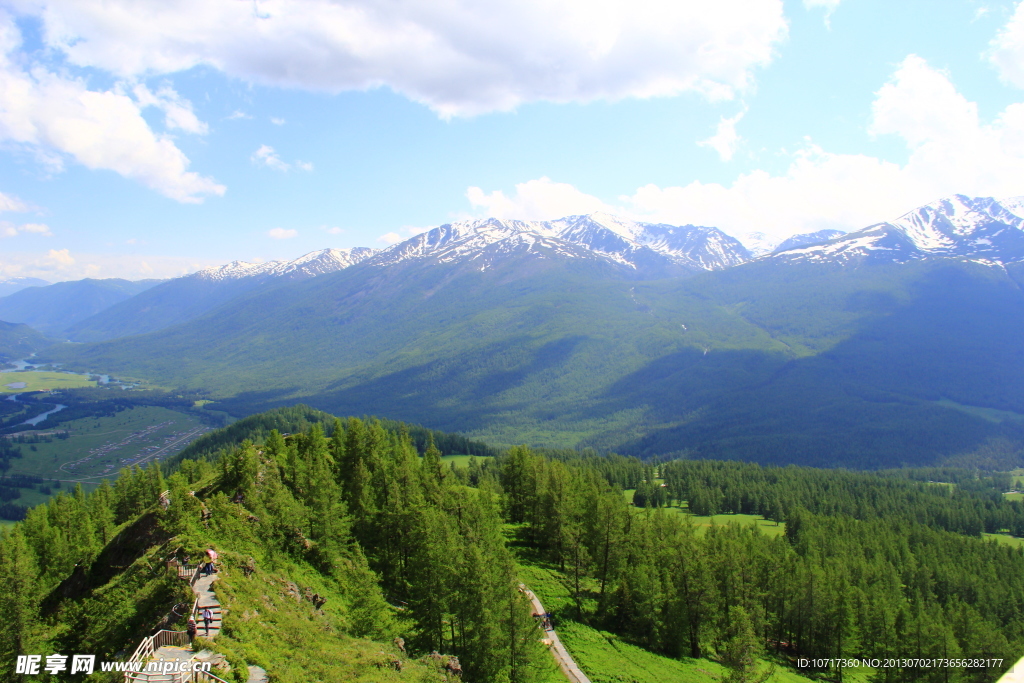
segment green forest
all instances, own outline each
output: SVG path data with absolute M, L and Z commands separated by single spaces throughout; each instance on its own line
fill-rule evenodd
M 750 683 L 793 672 L 799 660 L 942 658 L 949 666 L 883 666 L 866 673 L 872 681 L 993 681 L 1024 652 L 1024 550 L 981 538 L 984 532 L 1021 533 L 1023 507 L 1001 493 L 1014 484 L 1010 475 L 957 468 L 904 469 L 870 473 L 697 460 L 653 462 L 595 452 L 514 448 L 502 451 L 400 422 L 335 417 L 302 406 L 255 415 L 201 439 L 173 463 L 128 471 L 90 492 L 60 492 L 0 536 L 0 611 L 8 620 L 0 635 L 0 666 L 11 667 L 19 653 L 93 653 L 101 660 L 125 659 L 155 629 L 184 630 L 186 618 L 174 607 L 192 600 L 188 585 L 168 563 L 192 564 L 210 547 L 220 554 L 215 591 L 226 609 L 223 630 L 214 641 L 198 638 L 196 644 L 221 656 L 220 679 L 245 682 L 249 664 L 265 668 L 273 681 L 437 681 L 460 669 L 463 682 L 545 682 L 560 680 L 519 583 L 543 569 L 561 577 L 569 599 L 553 611 L 554 628 L 583 626 L 669 659 L 713 663 L 731 683 Z M 770 535 L 748 525 L 697 526 L 686 512 L 762 514 L 784 532 Z M 798 669 L 805 676 L 838 681 L 851 672 L 828 662 Z M 464 468 L 443 462 L 439 441 L 450 451 L 467 446 L 479 450 Z M 58 672 L 24 680 L 81 680 Z M 589 671 L 595 680 L 617 680 L 608 671 Z

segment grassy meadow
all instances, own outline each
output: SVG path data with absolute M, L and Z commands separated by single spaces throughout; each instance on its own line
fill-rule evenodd
M 10 394 L 34 391 L 47 391 L 59 389 L 93 387 L 97 385 L 97 381 L 93 380 L 88 376 L 63 372 L 41 371 L 0 372 L 0 394 Z
M 82 418 L 61 424 L 60 429 L 70 433 L 67 439 L 53 438 L 48 442 L 19 444 L 23 457 L 11 461 L 10 474 L 24 474 L 64 480 L 74 480 L 109 476 L 113 479 L 121 468 L 134 462 L 154 456 L 160 459 L 173 454 L 185 446 L 184 442 L 176 443 L 187 434 L 196 430 L 206 431 L 206 426 L 192 415 L 160 407 L 149 406 L 127 409 L 111 416 Z M 27 501 L 18 501 L 23 504 L 32 504 Z
M 710 516 L 700 516 L 690 514 L 686 501 L 676 501 L 674 504 L 659 509 L 665 513 L 672 515 L 679 515 L 681 519 L 687 519 L 696 527 L 697 535 L 702 535 L 706 529 L 713 525 L 721 526 L 729 524 L 752 525 L 756 526 L 764 533 L 770 536 L 776 536 L 785 534 L 785 524 L 766 519 L 760 515 L 738 514 L 722 514 Z M 632 501 L 635 489 L 626 489 L 623 493 L 627 501 Z M 634 512 L 639 513 L 648 508 L 633 508 Z M 660 483 L 660 479 L 655 481 Z
M 480 464 L 484 464 L 482 461 L 492 459 L 488 456 L 456 455 L 447 455 L 442 457 L 442 461 L 446 464 L 453 465 L 459 469 L 468 468 L 470 459 L 476 457 Z

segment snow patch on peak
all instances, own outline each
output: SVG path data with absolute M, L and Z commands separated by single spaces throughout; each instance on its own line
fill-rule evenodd
M 311 252 L 291 261 L 280 260 L 258 263 L 236 261 L 223 265 L 198 271 L 190 277 L 216 281 L 231 280 L 258 276 L 271 277 L 287 277 L 296 279 L 315 276 L 343 269 L 368 258 L 378 250 L 362 247 L 345 249 L 325 249 Z
M 750 252 L 755 258 L 775 251 L 782 241 L 777 238 L 770 236 L 763 232 L 751 232 L 741 236 L 739 240 Z
M 1019 217 L 1024 217 L 1024 195 L 1001 199 L 999 203 L 1008 211 Z

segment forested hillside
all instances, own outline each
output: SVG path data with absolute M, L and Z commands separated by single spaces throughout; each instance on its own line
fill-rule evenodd
M 190 600 L 186 584 L 165 563 L 197 558 L 209 547 L 220 552 L 221 571 L 216 588 L 226 614 L 221 634 L 210 645 L 232 668 L 220 673 L 243 682 L 246 664 L 259 664 L 279 680 L 393 680 L 426 680 L 454 655 L 466 681 L 545 681 L 553 666 L 517 585 L 517 562 L 540 563 L 563 577 L 572 600 L 555 612 L 555 623 L 585 624 L 669 658 L 714 658 L 750 681 L 765 659 L 789 667 L 799 658 L 942 658 L 955 660 L 947 666 L 922 668 L 904 664 L 873 671 L 875 681 L 993 681 L 1024 649 L 1024 552 L 980 537 L 982 531 L 1023 532 L 1024 506 L 1000 494 L 1010 484 L 1008 476 L 954 468 L 866 473 L 706 461 L 642 462 L 634 458 L 519 447 L 462 468 L 446 466 L 428 431 L 422 453 L 402 423 L 335 418 L 300 406 L 253 417 L 212 435 L 169 469 L 133 470 L 90 494 L 60 494 L 0 539 L 1 608 L 9 623 L 0 633 L 0 659 L 28 652 L 92 652 L 104 659 L 122 658 L 156 627 L 182 630 L 184 623 L 170 608 Z M 697 526 L 687 513 L 764 514 L 782 534 L 766 534 L 749 525 Z M 622 490 L 636 488 L 631 499 L 647 510 L 629 504 Z M 166 509 L 156 502 L 168 490 Z
M 0 362 L 23 358 L 52 344 L 52 340 L 47 339 L 39 332 L 26 325 L 0 321 Z
M 435 650 L 459 658 L 467 681 L 533 681 L 552 667 L 537 640 L 536 627 L 515 584 L 514 563 L 503 541 L 499 503 L 492 491 L 461 487 L 441 465 L 439 451 L 430 447 L 421 458 L 404 430 L 387 431 L 380 423 L 351 420 L 312 424 L 306 432 L 285 439 L 273 430 L 259 447 L 246 440 L 222 451 L 215 460 L 186 460 L 167 477 L 156 467 L 124 473 L 112 487 L 105 484 L 91 494 L 58 495 L 49 505 L 33 509 L 23 523 L 4 533 L 0 549 L 0 574 L 5 588 L 0 605 L 8 619 L 0 637 L 0 656 L 8 667 L 17 654 L 36 652 L 89 652 L 110 660 L 125 656 L 157 625 L 182 631 L 185 619 L 169 613 L 175 603 L 189 601 L 186 584 L 164 562 L 198 557 L 210 546 L 220 551 L 223 577 L 217 588 L 229 610 L 221 636 L 211 645 L 226 656 L 236 680 L 244 680 L 245 663 L 261 663 L 280 681 L 337 680 L 393 680 L 395 662 L 405 670 L 402 679 L 425 680 L 438 661 L 418 658 Z M 166 488 L 171 503 L 165 510 L 155 503 Z M 327 602 L 317 606 L 301 596 L 315 593 Z M 404 651 L 391 641 L 404 635 Z M 361 637 L 381 641 L 368 646 Z

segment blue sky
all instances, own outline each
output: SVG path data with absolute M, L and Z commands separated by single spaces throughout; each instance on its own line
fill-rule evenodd
M 827 227 L 854 230 L 948 194 L 1024 195 L 1024 1 L 743 0 L 654 2 L 649 0 L 410 0 L 402 3 L 362 0 L 162 0 L 0 0 L 0 278 L 25 275 L 54 281 L 84 277 L 167 277 L 226 261 L 290 258 L 324 247 L 383 246 L 449 220 L 487 216 L 539 219 L 603 210 L 642 220 L 715 225 L 738 237 L 760 231 L 776 238 Z

